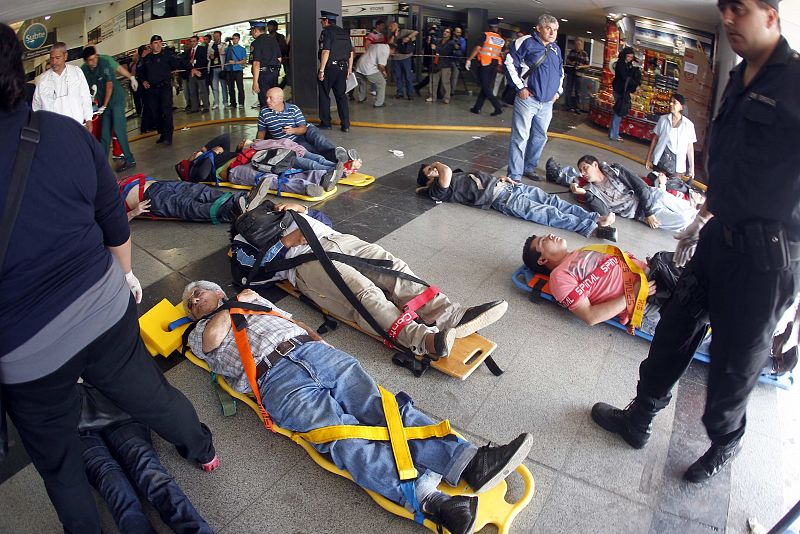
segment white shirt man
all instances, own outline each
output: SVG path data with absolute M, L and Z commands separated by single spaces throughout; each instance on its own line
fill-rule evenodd
M 375 108 L 384 106 L 387 71 L 386 73 L 386 65 L 391 54 L 389 45 L 381 43 L 376 43 L 371 45 L 363 55 L 358 60 L 356 64 L 355 71 L 359 84 L 356 94 L 359 101 L 363 102 L 367 97 L 366 95 L 367 87 L 370 83 L 376 86 L 376 97 Z
M 37 84 L 32 103 L 32 110 L 46 110 L 70 117 L 83 124 L 88 126 L 91 122 L 93 114 L 90 91 L 85 77 L 81 69 L 75 66 L 66 64 L 67 52 L 64 43 L 57 43 L 50 51 L 51 68 L 38 77 Z

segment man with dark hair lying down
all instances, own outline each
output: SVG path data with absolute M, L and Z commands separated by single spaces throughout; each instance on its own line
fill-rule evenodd
M 588 212 L 579 206 L 574 205 L 533 186 L 524 185 L 507 177 L 498 177 L 482 172 L 463 172 L 459 170 L 454 171 L 448 166 L 438 162 L 421 165 L 417 180 L 417 193 L 429 196 L 432 200 L 442 202 L 455 202 L 484 209 L 492 208 L 504 214 L 544 225 L 576 232 L 586 237 L 595 237 L 617 242 L 617 230 L 611 226 L 615 219 L 614 214 L 600 215 Z
M 375 382 L 352 356 L 334 348 L 321 340 L 315 331 L 251 290 L 243 290 L 235 300 L 268 306 L 280 315 L 249 315 L 246 334 L 257 368 L 257 381 L 264 407 L 276 424 L 289 430 L 303 432 L 336 425 L 386 426 L 381 394 Z M 530 434 L 524 433 L 505 446 L 477 446 L 452 434 L 441 438 L 415 439 L 408 442 L 413 462 L 419 473 L 414 483 L 415 498 L 425 515 L 454 534 L 473 533 L 479 499 L 474 496 L 449 496 L 436 490 L 440 480 L 454 486 L 464 479 L 475 493 L 485 492 L 504 480 L 526 457 L 534 441 Z M 232 332 L 230 311 L 223 310 L 209 316 L 219 308 L 226 296 L 218 284 L 198 280 L 186 286 L 182 300 L 189 317 L 198 322 L 187 338 L 189 346 L 196 356 L 206 361 L 211 371 L 223 376 L 235 390 L 245 393 L 252 391 Z M 351 475 L 355 483 L 411 510 L 414 506 L 401 488 L 391 444 L 387 441 L 373 441 L 362 439 L 342 439 L 313 445 L 314 448 Z M 415 407 L 407 396 L 397 395 L 403 424 L 410 427 L 433 425 L 433 421 Z
M 662 228 L 666 230 L 679 231 L 685 228 L 697 214 L 697 207 L 695 202 L 682 199 L 668 193 L 665 187 L 651 187 L 638 176 L 620 164 L 610 164 L 600 161 L 595 156 L 585 155 L 577 161 L 577 169 L 586 183 L 582 186 L 574 182 L 569 185 L 570 189 L 588 210 L 604 215 L 610 213 L 644 222 L 652 228 Z M 561 172 L 561 168 L 552 157 L 547 163 L 548 177 Z
M 568 251 L 566 240 L 550 234 L 545 236 L 532 235 L 525 242 L 522 255 L 523 262 L 532 272 L 549 275 L 549 289 L 555 300 L 561 303 L 610 256 L 594 251 L 580 250 Z M 622 325 L 627 324 L 630 319 L 626 306 L 622 267 L 618 262 L 596 281 L 583 290 L 579 299 L 569 304 L 568 309 L 590 326 L 617 317 Z M 653 335 L 660 317 L 661 306 L 670 298 L 675 288 L 671 282 L 676 281 L 682 270 L 672 264 L 672 253 L 661 252 L 653 256 L 663 255 L 660 262 L 646 263 L 631 257 L 647 273 L 649 289 L 641 331 Z M 796 304 L 786 311 L 785 320 L 781 319 L 775 338 L 773 354 L 763 372 L 779 376 L 792 370 L 798 362 L 797 340 L 791 336 L 796 334 L 797 324 L 800 320 L 800 313 Z M 668 268 L 672 272 L 665 277 L 661 272 L 654 272 L 651 266 L 658 270 Z M 640 282 L 637 278 L 634 289 L 634 295 L 638 292 Z M 708 337 L 703 344 L 710 342 Z

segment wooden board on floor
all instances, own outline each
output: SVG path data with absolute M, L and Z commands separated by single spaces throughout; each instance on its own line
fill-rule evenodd
M 497 347 L 496 343 L 492 342 L 475 332 L 469 336 L 457 339 L 448 357 L 431 361 L 431 366 L 437 370 L 452 377 L 464 380 L 470 376 L 494 351 Z M 354 322 L 337 316 L 323 309 L 318 308 L 321 312 L 366 334 L 383 343 L 383 337 L 372 332 L 364 329 Z M 286 280 L 275 284 L 284 291 L 296 298 L 300 298 L 300 291 Z

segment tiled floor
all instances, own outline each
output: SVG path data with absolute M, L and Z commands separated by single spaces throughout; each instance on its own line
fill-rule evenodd
M 469 305 L 503 297 L 511 306 L 505 318 L 482 332 L 499 345 L 495 358 L 506 372 L 497 378 L 482 367 L 463 383 L 432 371 L 419 380 L 390 363 L 391 353 L 367 336 L 343 326 L 325 336 L 330 343 L 357 356 L 369 373 L 388 390 L 408 392 L 420 408 L 435 418 L 449 418 L 459 432 L 478 443 L 506 441 L 522 431 L 533 432 L 536 441 L 526 462 L 537 482 L 535 500 L 518 516 L 512 532 L 706 533 L 746 531 L 746 518 L 757 517 L 764 525 L 772 525 L 798 498 L 799 395 L 759 385 L 753 395 L 748 416 L 749 428 L 745 450 L 732 467 L 707 484 L 692 487 L 680 481 L 682 472 L 708 445 L 700 420 L 705 389 L 703 364 L 693 364 L 675 392 L 675 402 L 656 419 L 654 438 L 645 450 L 635 451 L 591 423 L 587 410 L 598 400 L 625 405 L 635 390 L 638 364 L 647 353 L 647 343 L 604 325 L 589 328 L 551 303 L 532 303 L 510 283 L 510 275 L 520 263 L 521 246 L 528 234 L 553 231 L 496 213 L 457 205 L 436 205 L 413 193 L 419 163 L 438 159 L 454 167 L 499 172 L 506 165 L 507 135 L 355 128 L 350 133 L 330 132 L 335 142 L 358 148 L 365 162 L 365 171 L 378 177 L 377 183 L 363 189 L 340 187 L 337 195 L 316 206 L 332 217 L 337 229 L 380 244 L 409 263 L 419 276 L 437 284 L 453 299 Z M 176 356 L 161 361 L 169 380 L 187 395 L 214 433 L 223 468 L 208 475 L 194 468 L 157 436 L 154 443 L 166 465 L 216 532 L 422 532 L 421 527 L 384 512 L 352 484 L 320 470 L 295 444 L 265 431 L 249 408 L 240 407 L 236 417 L 222 417 L 206 374 Z M 134 269 L 145 288 L 141 313 L 164 297 L 176 300 L 187 281 L 202 277 L 231 286 L 226 250 L 227 227 L 140 219 L 133 223 Z M 40 480 L 17 443 L 12 446 L 12 460 L 0 466 L 0 532 L 35 533 L 59 530 L 58 523 Z M 461 95 L 449 105 L 388 100 L 387 108 L 355 107 L 354 120 L 508 125 L 510 110 L 498 119 L 466 113 L 472 98 Z M 255 135 L 252 123 L 194 128 L 176 133 L 172 148 L 160 147 L 151 138 L 134 143 L 139 171 L 160 178 L 173 178 L 173 163 L 219 132 L 230 131 L 234 138 Z M 671 235 L 626 219 L 618 222 L 621 245 L 641 257 L 675 246 Z M 571 164 L 586 151 L 643 172 L 642 167 L 610 153 L 565 140 L 550 140 L 543 155 Z M 585 116 L 557 113 L 552 130 L 600 139 L 605 133 L 583 123 Z M 268 295 L 308 324 L 316 325 L 321 317 L 308 307 L 274 289 Z M 555 230 L 577 248 L 588 241 L 577 235 Z M 629 141 L 623 148 L 641 156 L 647 146 Z M 104 531 L 115 532 L 110 515 L 104 510 Z M 564 193 L 564 187 L 542 184 L 548 191 Z M 511 477 L 511 491 L 519 493 L 520 481 Z M 388 149 L 403 150 L 405 158 L 395 158 Z M 168 530 L 152 515 L 160 533 Z

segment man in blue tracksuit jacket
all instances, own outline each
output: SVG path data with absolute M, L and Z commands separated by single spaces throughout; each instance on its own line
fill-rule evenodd
M 539 17 L 535 33 L 531 36 L 523 36 L 514 42 L 505 62 L 508 83 L 517 89 L 512 120 L 512 129 L 509 154 L 508 177 L 519 181 L 523 175 L 536 181 L 541 180 L 535 171 L 547 139 L 546 133 L 552 117 L 552 106 L 562 92 L 563 72 L 563 60 L 561 51 L 555 43 L 559 25 L 557 19 L 551 15 L 545 14 Z

